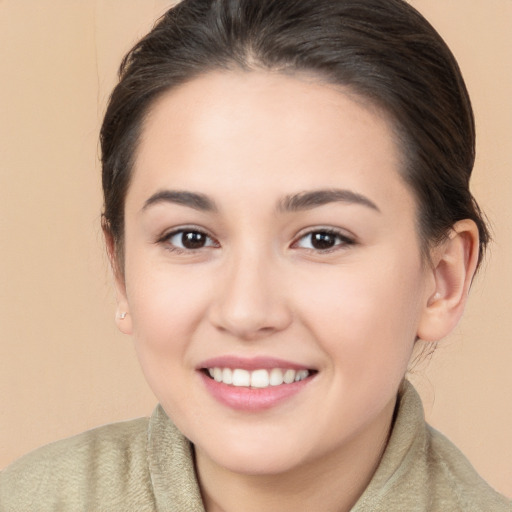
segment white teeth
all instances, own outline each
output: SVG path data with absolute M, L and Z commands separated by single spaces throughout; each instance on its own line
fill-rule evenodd
M 241 369 L 234 369 L 232 375 L 232 385 L 238 387 L 242 387 L 242 386 L 246 387 L 250 386 L 250 375 L 249 371 Z
M 274 368 L 270 370 L 262 369 L 255 370 L 251 372 L 243 369 L 236 369 L 215 367 L 208 369 L 208 373 L 213 380 L 237 387 L 266 388 L 270 386 L 278 386 L 284 384 L 289 384 L 303 380 L 309 376 L 310 372 L 304 369 L 300 370 Z
M 296 372 L 295 380 L 296 382 L 304 379 L 308 377 L 309 373 L 308 370 L 300 370 Z
M 223 378 L 221 377 L 223 377 L 222 373 L 223 373 L 221 368 L 214 368 L 214 373 L 213 378 L 218 382 L 222 382 Z
M 222 371 L 222 382 L 224 382 L 226 384 L 232 384 L 233 380 L 232 374 L 233 374 L 232 370 L 229 368 L 224 368 Z
M 284 379 L 284 383 L 289 384 L 295 381 L 295 377 L 296 373 L 295 370 L 288 369 L 284 374 L 283 381 Z
M 270 385 L 275 386 L 283 384 L 283 374 L 282 370 L 278 368 L 275 368 L 271 370 L 270 375 Z
M 267 370 L 261 369 L 263 370 L 256 370 L 251 373 L 251 387 L 261 388 L 265 388 L 269 386 L 269 374 Z

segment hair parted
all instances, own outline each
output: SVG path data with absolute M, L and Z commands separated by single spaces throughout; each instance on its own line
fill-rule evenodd
M 267 70 L 286 73 L 303 72 L 313 73 L 321 80 L 348 88 L 386 112 L 394 124 L 404 160 L 403 177 L 415 195 L 418 206 L 418 230 L 425 249 L 443 240 L 456 221 L 471 218 L 478 226 L 480 238 L 480 260 L 490 238 L 480 210 L 468 187 L 475 157 L 475 128 L 470 100 L 456 60 L 439 34 L 414 8 L 402 0 L 183 0 L 164 15 L 147 35 L 133 47 L 123 60 L 119 72 L 119 83 L 112 92 L 101 129 L 102 177 L 104 196 L 103 226 L 112 238 L 122 261 L 124 204 L 145 116 L 160 95 L 203 74 L 216 70 Z

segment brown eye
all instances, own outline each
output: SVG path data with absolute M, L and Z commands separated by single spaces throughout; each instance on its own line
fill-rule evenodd
M 312 247 L 316 249 L 321 250 L 329 249 L 335 246 L 337 241 L 337 237 L 330 233 L 320 232 L 310 234 Z
M 298 247 L 312 250 L 323 251 L 328 251 L 335 248 L 354 244 L 353 240 L 335 231 L 325 230 L 316 230 L 308 233 L 300 238 L 296 244 Z
M 184 250 L 195 250 L 207 247 L 212 247 L 216 246 L 215 242 L 206 234 L 200 231 L 194 230 L 180 230 L 170 234 L 166 239 L 166 242 L 170 244 L 174 248 Z
M 188 249 L 197 249 L 202 247 L 206 244 L 207 238 L 203 233 L 195 232 L 183 232 L 181 236 L 181 242 L 182 246 Z

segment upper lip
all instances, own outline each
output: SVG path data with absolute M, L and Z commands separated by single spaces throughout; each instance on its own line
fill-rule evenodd
M 267 369 L 269 370 L 275 368 L 301 370 L 310 370 L 311 368 L 302 364 L 277 358 L 264 356 L 260 356 L 248 358 L 239 356 L 226 355 L 208 359 L 202 362 L 198 365 L 197 369 L 204 369 L 217 367 L 221 368 L 242 369 L 250 371 L 261 369 Z

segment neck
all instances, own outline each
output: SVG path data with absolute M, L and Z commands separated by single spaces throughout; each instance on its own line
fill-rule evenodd
M 206 512 L 259 512 L 263 510 L 270 512 L 283 512 L 301 510 L 321 510 L 327 512 L 348 512 L 365 490 L 377 468 L 388 440 L 395 405 L 393 401 L 378 420 L 341 447 L 312 461 L 305 462 L 300 466 L 279 474 L 259 475 L 236 473 L 218 465 L 205 454 L 196 448 L 196 465 Z

